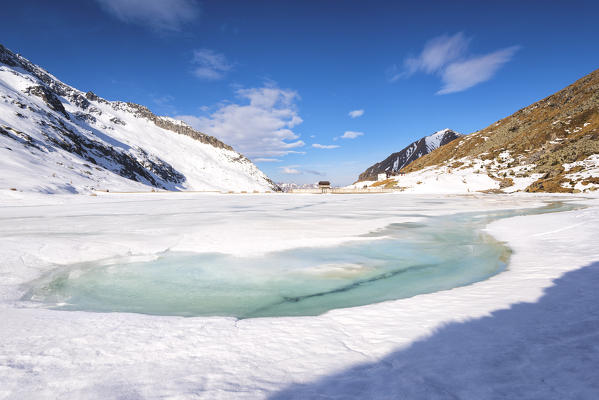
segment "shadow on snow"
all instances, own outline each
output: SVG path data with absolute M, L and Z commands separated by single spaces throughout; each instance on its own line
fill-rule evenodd
M 554 281 L 554 285 L 546 289 L 543 296 L 536 303 L 517 303 L 508 309 L 496 311 L 489 316 L 445 325 L 430 336 L 414 343 L 407 348 L 394 352 L 377 362 L 361 364 L 310 383 L 294 384 L 271 396 L 269 400 L 298 399 L 564 399 L 599 399 L 599 261 L 569 273 Z

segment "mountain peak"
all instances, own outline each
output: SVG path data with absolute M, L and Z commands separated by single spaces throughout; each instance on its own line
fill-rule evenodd
M 396 174 L 413 161 L 454 140 L 462 135 L 450 129 L 444 129 L 424 137 L 412 143 L 398 152 L 392 154 L 384 160 L 371 166 L 359 176 L 358 181 L 376 180 L 380 173 Z
M 449 143 L 449 141 L 453 140 L 458 137 L 462 135 L 450 129 L 447 128 L 436 132 L 426 137 L 425 138 L 426 146 L 429 153 L 444 144 Z

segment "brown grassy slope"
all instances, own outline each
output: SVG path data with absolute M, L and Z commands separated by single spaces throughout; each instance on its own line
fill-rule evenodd
M 599 153 L 599 70 L 596 70 L 556 93 L 517 112 L 477 132 L 457 139 L 416 160 L 407 166 L 403 171 L 410 172 L 464 157 L 473 157 L 485 159 L 495 158 L 502 151 L 509 150 L 511 155 L 521 164 L 536 164 L 535 172 L 545 173 L 544 180 L 560 181 L 563 170 L 562 164 L 582 160 L 590 155 Z M 560 191 L 552 181 L 542 187 L 540 191 Z
M 397 181 L 394 179 L 385 179 L 387 180 L 378 181 L 369 186 L 373 187 L 377 187 L 381 186 L 386 189 L 394 188 L 397 184 Z

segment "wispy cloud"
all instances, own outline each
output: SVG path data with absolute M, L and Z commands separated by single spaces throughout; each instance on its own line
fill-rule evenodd
M 255 158 L 251 161 L 258 162 L 279 162 L 283 161 L 281 159 L 273 158 Z
M 195 0 L 171 0 L 167 1 L 161 0 L 96 0 L 100 5 L 103 10 L 124 22 L 148 27 L 160 31 L 179 32 L 184 25 L 197 19 L 200 14 L 200 8 L 198 4 Z
M 441 77 L 444 85 L 436 94 L 445 94 L 463 91 L 478 84 L 488 80 L 494 76 L 498 69 L 510 60 L 519 48 L 518 46 L 512 46 L 486 55 L 472 58 L 464 61 L 460 61 L 452 63 L 443 71 Z
M 351 131 L 347 131 L 339 138 L 346 139 L 354 139 L 360 136 L 364 135 L 364 133 L 362 132 Z
M 468 49 L 471 39 L 460 32 L 452 36 L 444 35 L 434 38 L 428 41 L 419 55 L 407 57 L 404 61 L 403 67 L 393 66 L 387 71 L 389 81 L 393 82 L 410 77 L 417 72 L 439 75 L 444 85 L 436 94 L 447 94 L 462 91 L 492 78 L 501 66 L 510 61 L 520 46 L 512 46 L 482 55 L 468 55 Z
M 297 175 L 302 173 L 301 171 L 297 169 L 297 166 L 293 165 L 295 166 L 288 166 L 280 167 L 282 173 L 287 174 L 293 175 Z
M 363 109 L 359 109 L 357 110 L 353 110 L 348 113 L 349 116 L 353 119 L 357 118 L 363 115 L 364 114 L 364 110 Z
M 325 174 L 321 172 L 309 169 L 300 168 L 300 166 L 298 165 L 291 165 L 287 166 L 283 166 L 278 168 L 281 170 L 281 173 L 291 175 L 303 175 L 308 174 L 318 176 L 325 176 Z
M 292 129 L 303 122 L 297 111 L 296 101 L 300 98 L 298 93 L 292 90 L 279 88 L 271 85 L 262 87 L 236 90 L 236 94 L 242 104 L 224 103 L 217 106 L 215 111 L 207 116 L 182 115 L 177 117 L 204 133 L 214 136 L 232 146 L 237 150 L 249 157 L 272 158 L 280 157 L 292 153 L 303 153 L 297 150 L 305 144 Z
M 324 145 L 316 143 L 311 145 L 313 148 L 324 149 L 333 149 L 341 147 L 338 145 Z
M 231 70 L 233 67 L 227 60 L 224 54 L 218 53 L 210 49 L 202 49 L 194 50 L 192 62 L 196 66 L 193 71 L 198 78 L 208 80 L 218 80 L 223 78 L 227 72 Z
M 395 77 L 396 80 L 404 76 L 408 77 L 419 71 L 423 71 L 429 74 L 437 72 L 450 62 L 462 56 L 466 52 L 471 39 L 467 38 L 462 33 L 458 33 L 452 36 L 443 35 L 428 41 L 425 45 L 419 56 L 415 57 L 409 57 L 404 60 L 404 69 L 401 74 Z

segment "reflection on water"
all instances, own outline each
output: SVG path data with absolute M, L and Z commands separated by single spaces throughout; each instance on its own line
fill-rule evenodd
M 553 203 L 541 208 L 461 214 L 437 217 L 425 217 L 418 223 L 391 224 L 384 229 L 364 235 L 363 240 L 326 248 L 303 248 L 271 253 L 258 257 L 237 257 L 221 254 L 206 254 L 169 252 L 151 257 L 106 260 L 63 267 L 34 282 L 23 300 L 46 303 L 49 307 L 64 310 L 84 310 L 102 312 L 133 312 L 158 315 L 251 317 L 317 315 L 332 309 L 363 305 L 458 287 L 482 280 L 500 272 L 506 267 L 510 253 L 508 248 L 480 230 L 487 224 L 499 218 L 569 210 L 576 206 L 559 203 Z

